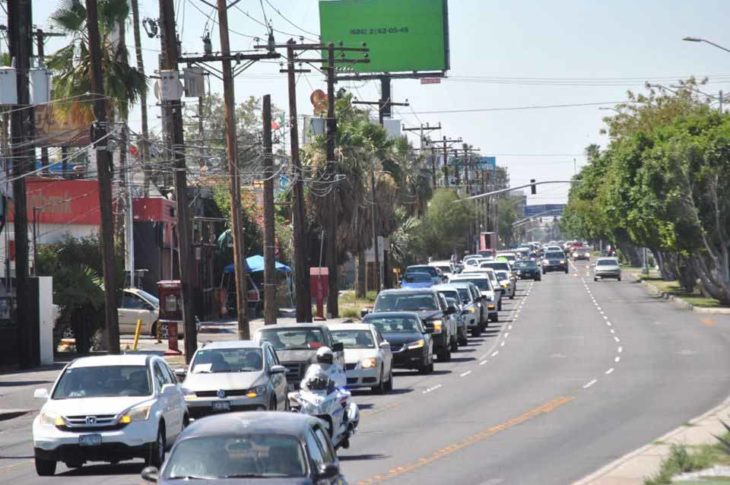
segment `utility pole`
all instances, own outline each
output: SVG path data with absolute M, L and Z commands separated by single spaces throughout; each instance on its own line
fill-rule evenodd
M 336 81 L 335 74 L 335 51 L 334 44 L 330 42 L 327 46 L 327 93 L 326 150 L 327 178 L 332 185 L 328 195 L 329 200 L 327 214 L 326 234 L 327 252 L 326 258 L 328 267 L 328 286 L 327 313 L 329 318 L 335 318 L 339 316 L 338 304 L 337 251 L 336 241 L 338 220 L 337 215 L 337 202 L 335 156 L 335 151 L 337 130 L 335 89 L 334 85 Z
M 451 143 L 460 143 L 463 141 L 461 138 L 455 139 L 449 139 L 444 135 L 442 139 L 443 147 L 443 153 L 444 161 L 443 159 L 444 182 L 444 186 L 447 187 L 449 186 L 448 173 L 448 151 Z
M 86 0 L 86 19 L 90 62 L 91 90 L 94 97 L 94 110 L 95 120 L 92 131 L 93 142 L 96 152 L 99 189 L 99 199 L 101 222 L 101 241 L 105 299 L 106 349 L 113 354 L 118 354 L 120 350 L 117 304 L 116 271 L 114 257 L 114 217 L 112 207 L 112 155 L 108 148 L 107 100 L 103 83 L 101 59 L 101 44 L 99 30 L 97 8 L 97 0 Z
M 144 174 L 144 195 L 149 196 L 149 186 L 151 175 L 151 168 L 149 165 L 149 134 L 146 90 L 143 90 L 140 94 L 141 121 L 142 139 L 140 145 L 140 153 Z M 143 76 L 145 75 L 142 49 L 141 44 L 140 22 L 139 13 L 138 0 L 130 0 L 132 14 L 133 34 L 135 46 L 135 52 L 137 69 Z
M 37 55 L 38 67 L 43 66 L 45 57 L 44 42 L 46 37 L 64 37 L 65 34 L 49 32 L 44 32 L 42 28 L 37 28 L 35 32 L 37 51 Z M 49 163 L 48 147 L 44 143 L 41 147 L 41 158 L 42 166 L 47 167 Z M 49 107 L 45 107 L 45 109 L 49 109 Z
M 186 164 L 182 117 L 182 102 L 178 100 L 162 100 L 164 115 L 168 120 L 168 128 L 172 132 L 170 137 L 174 161 L 174 179 L 177 215 L 179 269 L 183 302 L 183 320 L 185 336 L 185 354 L 186 362 L 190 362 L 197 348 L 197 330 L 194 319 L 193 311 L 192 290 L 193 262 L 191 248 L 191 235 L 190 218 L 187 194 Z M 178 50 L 173 0 L 159 0 L 162 56 L 161 69 L 178 72 Z
M 421 123 L 420 127 L 403 127 L 401 131 L 410 132 L 420 132 L 420 138 L 419 149 L 422 150 L 424 149 L 424 144 L 428 142 L 424 132 L 427 132 L 435 130 L 441 130 L 441 126 L 440 122 L 437 126 L 431 126 L 429 123 L 425 124 Z
M 263 117 L 264 167 L 264 191 L 263 195 L 264 209 L 264 309 L 265 325 L 275 324 L 277 320 L 277 313 L 275 299 L 276 295 L 274 247 L 275 243 L 274 184 L 273 180 L 274 172 L 272 149 L 272 123 L 271 98 L 268 94 L 263 97 L 262 119 Z

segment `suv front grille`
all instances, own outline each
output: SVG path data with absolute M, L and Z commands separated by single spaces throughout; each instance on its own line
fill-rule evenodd
M 103 429 L 117 425 L 116 419 L 116 415 L 78 415 L 74 416 L 69 416 L 65 417 L 67 425 L 65 428 L 82 430 Z
M 224 397 L 228 397 L 243 396 L 249 391 L 247 390 L 224 390 Z M 196 391 L 195 393 L 197 397 L 218 397 L 218 393 L 217 389 L 212 391 Z

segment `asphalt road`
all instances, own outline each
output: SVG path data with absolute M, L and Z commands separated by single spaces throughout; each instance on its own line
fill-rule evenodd
M 727 397 L 730 379 L 730 316 L 704 315 L 680 310 L 662 300 L 651 299 L 636 282 L 592 281 L 583 262 L 568 273 L 550 273 L 540 282 L 519 282 L 517 299 L 506 302 L 498 324 L 491 324 L 488 333 L 460 350 L 449 363 L 437 363 L 434 375 L 424 376 L 409 372 L 396 372 L 394 392 L 383 397 L 358 392 L 356 398 L 362 409 L 360 432 L 352 439 L 352 448 L 340 452 L 343 469 L 350 483 L 428 484 L 433 483 L 480 484 L 564 484 L 576 480 L 713 407 Z M 140 483 L 141 462 L 115 466 L 95 465 L 70 472 L 60 465 L 57 477 L 39 479 L 33 470 L 29 415 L 0 424 L 0 483 L 114 483 Z

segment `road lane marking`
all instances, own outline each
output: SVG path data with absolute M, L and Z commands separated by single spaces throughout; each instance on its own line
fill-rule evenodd
M 604 373 L 607 375 L 609 375 L 614 372 L 614 368 L 613 367 L 609 369 Z
M 614 336 L 614 339 L 616 343 L 619 343 L 620 341 L 620 339 L 616 336 Z
M 583 386 L 584 389 L 588 389 L 589 388 L 595 384 L 596 384 L 597 380 L 598 379 L 594 379 L 592 380 Z
M 494 351 L 491 355 L 493 357 L 497 356 L 499 354 L 499 350 Z
M 509 332 L 506 332 L 504 336 L 504 337 L 506 340 L 509 336 Z
M 615 331 L 612 327 L 610 330 L 610 333 L 615 334 Z
M 509 326 L 508 324 L 508 330 L 512 330 L 513 327 L 511 323 Z
M 500 345 L 502 347 L 504 347 L 506 342 L 504 341 L 502 341 Z
M 701 323 L 706 326 L 715 326 L 716 324 L 715 320 L 712 318 L 709 317 L 701 319 Z
M 487 360 L 483 360 L 478 364 L 481 366 L 485 365 L 489 362 Z
M 622 345 L 621 347 L 620 345 L 617 350 L 618 350 L 618 353 L 622 353 L 623 349 Z
M 621 359 L 620 356 L 616 356 L 614 360 L 616 363 L 620 362 Z
M 470 370 L 466 371 L 460 374 L 460 377 L 465 377 L 472 373 L 472 372 L 473 371 Z
M 608 327 L 612 326 L 612 323 L 610 321 L 606 321 L 607 326 L 610 326 Z
M 608 320 L 608 316 L 604 316 L 606 315 L 603 316 L 604 320 Z
M 415 471 L 462 450 L 477 444 L 490 438 L 499 433 L 531 420 L 550 413 L 571 402 L 575 398 L 571 396 L 560 396 L 542 405 L 532 409 L 518 416 L 469 436 L 462 440 L 446 446 L 435 451 L 429 455 L 416 460 L 410 463 L 392 468 L 386 472 L 358 482 L 359 485 L 369 485 L 397 478 Z
M 423 391 L 423 394 L 429 393 L 434 391 L 442 387 L 441 383 L 436 385 L 431 387 Z

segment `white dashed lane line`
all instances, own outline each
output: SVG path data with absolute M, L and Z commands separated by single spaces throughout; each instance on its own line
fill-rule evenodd
M 609 375 L 614 372 L 614 368 L 612 367 L 606 371 L 605 374 L 608 375 Z
M 423 391 L 423 394 L 426 394 L 434 391 L 442 387 L 441 383 L 436 385 L 431 387 Z
M 460 374 L 460 377 L 465 377 L 472 373 L 472 372 L 473 371 L 470 370 L 466 371 Z
M 594 379 L 584 385 L 583 388 L 586 389 L 590 388 L 592 386 L 597 383 L 597 379 Z

